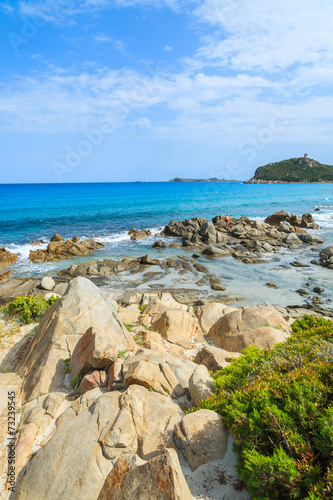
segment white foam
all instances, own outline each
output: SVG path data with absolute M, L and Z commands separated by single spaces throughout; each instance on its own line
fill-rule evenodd
M 6 249 L 13 253 L 19 254 L 19 259 L 28 260 L 29 256 L 31 250 L 43 249 L 47 249 L 47 244 L 32 245 L 31 243 L 26 243 L 28 244 L 10 244 L 6 246 Z
M 130 237 L 127 233 L 118 234 L 120 233 L 115 234 L 111 234 L 106 236 L 100 236 L 96 237 L 96 240 L 101 243 L 105 244 L 110 243 L 114 244 L 119 243 L 126 241 L 130 241 Z
M 112 234 L 98 237 L 95 238 L 99 242 L 106 244 L 111 243 L 109 244 L 115 245 L 118 243 L 122 243 L 127 241 L 131 241 L 130 235 L 128 235 L 128 231 L 124 232 L 120 233 L 122 234 L 116 233 Z M 147 228 L 152 232 L 151 236 L 138 240 L 135 241 L 135 243 L 142 244 L 149 242 L 150 240 L 155 238 L 155 234 L 159 232 L 160 230 L 161 232 L 160 227 L 155 227 L 151 228 Z

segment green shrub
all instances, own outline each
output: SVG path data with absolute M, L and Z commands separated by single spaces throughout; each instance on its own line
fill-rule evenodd
M 66 358 L 64 361 L 64 370 L 66 374 L 69 373 L 69 364 L 71 360 L 71 358 Z
M 80 382 L 83 378 L 83 374 L 79 373 L 81 374 L 79 374 L 72 380 L 71 381 L 71 385 L 73 389 L 79 380 Z
M 120 358 L 127 359 L 126 355 L 127 351 L 126 349 L 124 350 L 118 350 L 118 355 Z
M 141 305 L 140 308 L 140 313 L 143 314 L 147 306 L 147 304 L 143 304 L 145 305 Z
M 38 321 L 47 308 L 55 302 L 59 297 L 52 296 L 47 300 L 39 297 L 35 297 L 31 295 L 25 296 L 17 296 L 15 300 L 9 303 L 5 309 L 5 314 L 9 316 L 15 316 L 19 319 L 25 324 L 29 324 L 33 322 Z
M 238 458 L 237 469 L 240 477 L 245 483 L 254 500 L 275 499 L 316 499 L 333 498 L 333 322 L 306 315 L 303 319 L 295 321 L 292 327 L 293 333 L 285 343 L 278 344 L 271 350 L 260 351 L 257 347 L 251 346 L 243 351 L 244 356 L 233 360 L 229 366 L 213 375 L 216 391 L 211 397 L 201 403 L 200 407 L 214 410 L 219 413 L 235 439 L 235 448 Z

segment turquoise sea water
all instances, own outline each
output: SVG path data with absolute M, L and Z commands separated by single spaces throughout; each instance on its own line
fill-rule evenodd
M 120 258 L 126 255 L 143 255 L 147 253 L 154 255 L 157 251 L 151 248 L 154 237 L 131 243 L 127 233 L 130 228 L 150 228 L 154 234 L 174 218 L 180 220 L 193 217 L 211 218 L 217 215 L 230 214 L 235 217 L 246 216 L 262 219 L 268 215 L 281 209 L 301 215 L 310 211 L 322 228 L 319 232 L 325 239 L 325 244 L 333 244 L 333 184 L 279 184 L 259 185 L 227 182 L 223 183 L 115 183 L 0 185 L 0 245 L 20 254 L 20 258 L 14 268 L 14 275 L 38 275 L 68 267 L 73 261 L 37 265 L 31 264 L 28 258 L 32 241 L 42 239 L 47 243 L 56 231 L 66 238 L 75 236 L 84 237 L 96 237 L 105 244 L 105 248 L 88 257 L 76 259 L 77 263 L 94 258 Z M 229 275 L 230 281 L 234 281 L 234 293 L 242 291 L 237 289 L 235 272 L 241 272 L 242 282 L 253 282 L 253 269 L 238 263 L 235 269 L 235 259 L 230 258 L 210 264 L 216 274 Z M 321 278 L 329 283 L 325 285 L 330 287 L 333 272 L 316 268 L 316 274 L 320 276 L 325 271 L 326 275 Z M 184 251 L 168 249 L 158 255 L 163 256 Z M 288 280 L 284 278 L 285 286 L 296 288 Z M 321 212 L 313 212 L 314 207 L 319 207 Z M 268 277 L 263 265 L 264 280 Z
M 236 217 L 246 214 L 250 217 L 265 217 L 269 214 L 281 209 L 299 214 L 310 211 L 317 206 L 322 207 L 328 217 L 333 215 L 333 184 L 292 184 L 248 185 L 240 183 L 92 183 L 90 184 L 56 184 L 0 185 L 0 244 L 25 244 L 34 239 L 48 238 L 56 231 L 67 237 L 75 235 L 82 236 L 107 236 L 136 227 L 154 227 L 167 224 L 171 220 L 199 216 L 211 218 L 219 214 L 229 213 Z

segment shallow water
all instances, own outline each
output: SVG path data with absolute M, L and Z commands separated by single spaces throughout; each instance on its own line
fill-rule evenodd
M 131 241 L 127 233 L 130 228 L 151 228 L 153 235 L 173 219 L 181 220 L 192 217 L 211 217 L 228 213 L 235 217 L 244 215 L 262 220 L 268 215 L 281 209 L 298 214 L 311 212 L 322 228 L 318 232 L 325 240 L 323 247 L 333 243 L 333 184 L 290 184 L 250 185 L 238 183 L 121 183 L 95 184 L 0 185 L 0 245 L 20 254 L 20 258 L 13 268 L 13 275 L 24 276 L 52 274 L 73 264 L 95 259 L 131 257 L 148 254 L 152 256 L 192 255 L 183 249 L 154 250 L 151 245 L 157 239 L 153 236 L 136 242 Z M 313 289 L 305 284 L 324 285 L 325 291 L 322 297 L 327 302 L 333 294 L 333 271 L 316 266 L 301 269 L 290 266 L 290 261 L 299 260 L 306 263 L 317 257 L 319 249 L 314 250 L 309 246 L 304 246 L 299 250 L 270 256 L 267 263 L 256 265 L 246 265 L 234 258 L 212 259 L 202 257 L 198 260 L 221 279 L 221 283 L 226 286 L 228 295 L 246 298 L 249 304 L 266 301 L 282 305 L 309 301 L 294 292 L 299 288 Z M 32 240 L 43 240 L 47 243 L 39 248 L 44 248 L 55 231 L 66 237 L 96 237 L 105 244 L 104 248 L 86 257 L 39 265 L 32 264 L 28 259 L 30 250 L 37 248 L 31 245 Z M 110 284 L 114 287 L 129 287 L 120 276 Z M 267 281 L 275 283 L 279 288 L 273 289 L 266 286 Z M 170 276 L 164 283 L 168 287 L 172 285 Z M 176 286 L 193 286 L 185 281 Z M 321 212 L 313 212 L 315 207 L 319 207 Z M 167 242 L 175 242 L 174 237 Z M 281 265 L 289 266 L 285 270 Z M 208 294 L 208 288 L 202 287 Z M 138 285 L 139 290 L 145 285 Z

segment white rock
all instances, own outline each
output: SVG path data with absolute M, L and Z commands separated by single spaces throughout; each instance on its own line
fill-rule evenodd
M 52 277 L 46 276 L 42 279 L 41 283 L 41 287 L 45 290 L 47 290 L 52 291 L 55 286 L 55 282 Z

